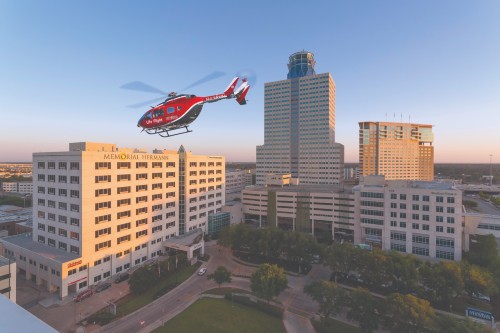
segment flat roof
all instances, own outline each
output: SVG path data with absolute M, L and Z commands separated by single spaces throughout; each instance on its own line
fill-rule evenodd
M 41 333 L 57 333 L 57 330 L 56 330 L 29 312 L 20 306 L 9 300 L 4 295 L 0 295 L 0 312 L 3 318 L 1 326 L 3 332 L 16 333 L 34 332 Z
M 411 187 L 416 188 L 430 189 L 441 190 L 456 190 L 455 185 L 455 184 L 448 182 L 439 182 L 419 181 L 413 181 Z
M 203 233 L 202 229 L 198 228 L 182 235 L 174 237 L 172 237 L 164 241 L 164 243 L 170 243 L 187 246 L 191 246 L 200 242 L 194 242 L 198 239 L 197 238 L 203 235 Z M 203 240 L 203 238 L 200 239 Z
M 278 187 L 268 186 L 270 187 L 260 186 L 249 186 L 244 189 L 247 190 L 258 190 L 256 191 L 265 190 L 271 190 L 277 192 L 299 192 L 322 193 L 342 193 L 351 194 L 352 192 L 353 186 L 347 185 L 340 187 L 337 185 L 291 185 L 293 186 Z
M 16 235 L 5 237 L 0 240 L 0 242 L 12 244 L 33 252 L 35 252 L 39 255 L 51 260 L 61 263 L 72 261 L 81 257 L 79 254 L 71 253 L 51 247 L 50 246 L 33 241 L 32 238 L 31 233 L 24 233 Z
M 2 256 L 0 256 L 0 266 L 4 266 L 7 265 L 13 261 L 11 260 L 9 260 L 9 259 Z

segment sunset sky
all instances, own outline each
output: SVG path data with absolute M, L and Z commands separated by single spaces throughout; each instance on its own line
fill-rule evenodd
M 196 154 L 225 155 L 228 161 L 255 161 L 255 146 L 263 144 L 263 87 L 265 82 L 286 79 L 288 56 L 296 51 L 305 50 L 315 53 L 317 73 L 330 72 L 336 84 L 336 140 L 345 145 L 346 162 L 358 162 L 358 121 L 371 121 L 408 121 L 435 125 L 435 162 L 457 162 L 488 163 L 491 153 L 496 164 L 500 159 L 500 0 L 470 1 L 444 0 L 397 1 L 252 1 L 248 2 L 226 1 L 23 1 L 7 0 L 0 3 L 0 161 L 30 161 L 32 152 L 68 150 L 68 142 L 89 141 L 116 143 L 120 147 L 177 149 L 181 144 Z M 137 121 L 148 108 L 132 109 L 128 105 L 152 99 L 157 95 L 120 89 L 124 83 L 140 80 L 166 91 L 177 91 L 214 71 L 223 71 L 227 75 L 189 90 L 193 94 L 208 95 L 222 92 L 237 72 L 255 73 L 257 80 L 248 95 L 248 104 L 242 107 L 232 100 L 206 105 L 200 117 L 191 125 L 192 133 L 171 138 L 162 138 L 143 133 L 136 127 Z

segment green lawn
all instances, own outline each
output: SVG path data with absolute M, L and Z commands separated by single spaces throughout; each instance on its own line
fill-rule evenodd
M 252 294 L 252 292 L 243 289 L 227 287 L 222 287 L 220 288 L 216 288 L 205 291 L 204 294 L 220 295 L 224 295 L 227 293 L 231 293 L 231 292 L 235 293 L 244 294 Z
M 315 320 L 311 320 L 311 322 L 318 333 L 362 333 L 362 331 L 358 328 L 344 323 L 333 319 L 329 319 L 328 324 L 328 326 L 323 326 L 320 322 Z
M 179 284 L 188 279 L 193 273 L 197 271 L 201 263 L 198 262 L 197 264 L 182 269 L 176 273 L 163 280 L 158 284 L 149 289 L 148 291 L 140 295 L 130 294 L 118 302 L 117 311 L 117 316 L 123 316 L 133 312 L 142 307 L 152 302 L 153 300 L 153 295 L 161 289 L 168 285 L 178 280 Z
M 232 305 L 230 301 L 223 299 L 213 299 L 205 298 L 199 300 L 167 323 L 153 332 L 156 333 L 167 333 L 171 332 L 182 333 L 189 333 L 193 332 L 202 333 L 266 333 L 285 333 L 284 327 L 280 319 L 273 317 L 253 308 L 244 306 L 236 303 Z

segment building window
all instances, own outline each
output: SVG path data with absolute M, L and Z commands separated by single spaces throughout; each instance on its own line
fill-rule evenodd
M 45 162 L 38 162 L 38 169 L 45 169 Z
M 109 227 L 107 228 L 106 228 L 98 230 L 95 231 L 95 238 L 98 238 L 105 235 L 111 234 L 111 228 Z
M 131 228 L 131 223 L 129 222 L 127 223 L 121 224 L 117 226 L 117 232 L 120 232 L 122 230 L 126 230 Z
M 412 223 L 412 229 L 418 230 L 419 228 L 419 224 L 417 223 Z
M 106 188 L 104 189 L 99 189 L 95 190 L 95 197 L 106 196 L 111 195 L 111 188 Z
M 117 168 L 120 169 L 130 169 L 131 165 L 130 162 L 118 162 L 117 164 Z
M 95 168 L 96 170 L 103 169 L 111 169 L 111 162 L 96 162 L 95 164 Z
M 104 222 L 111 221 L 111 216 L 110 214 L 106 214 L 108 215 L 99 216 L 95 218 L 95 224 L 98 224 Z
M 59 202 L 58 208 L 62 210 L 67 210 L 67 203 L 63 202 Z
M 70 234 L 70 238 L 75 240 L 79 240 L 79 233 L 71 231 Z
M 79 163 L 77 162 L 71 162 L 70 165 L 70 170 L 79 170 Z
M 436 196 L 436 202 L 443 203 L 444 201 L 443 197 L 441 196 Z
M 63 215 L 59 215 L 58 218 L 58 222 L 62 223 L 67 224 L 67 217 Z
M 137 174 L 136 176 L 136 180 L 144 180 L 148 179 L 148 174 L 146 173 L 142 173 L 144 174 Z
M 123 181 L 130 181 L 131 179 L 131 175 L 129 174 L 125 174 L 123 175 L 119 175 L 117 176 L 117 180 L 118 182 Z
M 101 176 L 95 176 L 95 183 L 100 183 L 111 182 L 111 176 L 109 175 L 103 175 Z
M 79 226 L 80 224 L 80 222 L 78 218 L 71 218 L 70 220 L 70 224 L 74 226 Z
M 147 162 L 136 162 L 136 168 L 147 168 L 148 166 Z
M 132 192 L 131 191 L 131 187 L 129 186 L 125 186 L 127 187 L 118 187 L 117 192 L 117 194 L 128 193 Z
M 108 202 L 104 202 L 98 203 L 95 204 L 95 210 L 97 210 L 111 208 L 111 203 L 109 200 Z
M 451 227 L 447 227 L 447 233 L 454 234 L 455 232 L 455 228 Z
M 130 235 L 126 235 L 126 236 L 119 237 L 117 240 L 117 244 L 119 244 L 123 242 L 126 242 L 131 240 L 131 236 Z
M 436 232 L 443 232 L 443 226 L 436 226 Z
M 71 204 L 70 207 L 70 211 L 75 212 L 79 212 L 79 205 L 75 204 Z
M 65 251 L 67 251 L 67 244 L 63 242 L 59 242 L 59 249 L 61 249 Z
M 123 218 L 130 217 L 131 215 L 131 211 L 129 210 L 130 211 L 125 211 L 117 213 L 117 219 L 121 219 Z
M 65 162 L 59 162 L 58 164 L 58 168 L 61 170 L 66 170 L 67 168 L 67 163 Z
M 108 241 L 103 242 L 95 245 L 95 250 L 96 252 L 102 249 L 111 247 L 111 241 L 108 240 Z
M 55 169 L 55 167 L 56 163 L 54 162 L 48 162 L 48 169 Z
M 58 177 L 58 182 L 61 183 L 67 183 L 67 176 L 63 176 L 61 175 L 59 176 Z
M 148 230 L 147 229 L 137 232 L 136 233 L 136 238 L 139 238 L 147 235 L 148 234 Z
M 454 212 L 455 214 L 455 210 L 454 207 L 447 207 L 447 213 L 453 214 Z
M 79 184 L 79 177 L 77 176 L 70 176 L 70 183 L 73 184 Z
M 145 218 L 143 219 L 137 220 L 136 223 L 136 227 L 141 226 L 139 225 L 144 225 L 148 223 L 147 218 Z
M 406 200 L 406 194 L 400 194 L 400 200 Z
M 162 162 L 152 162 L 152 168 L 162 168 Z
M 79 254 L 79 247 L 71 245 L 70 248 L 70 252 L 72 253 Z
M 449 224 L 455 223 L 455 221 L 454 217 L 447 217 L 447 223 L 451 223 Z
M 79 191 L 77 190 L 70 190 L 70 196 L 73 198 L 79 198 Z

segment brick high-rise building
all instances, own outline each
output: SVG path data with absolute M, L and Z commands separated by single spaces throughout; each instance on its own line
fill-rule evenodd
M 434 151 L 432 125 L 428 125 L 407 123 L 383 122 L 359 122 L 359 159 L 362 176 L 373 175 L 384 175 L 386 180 L 434 180 Z

